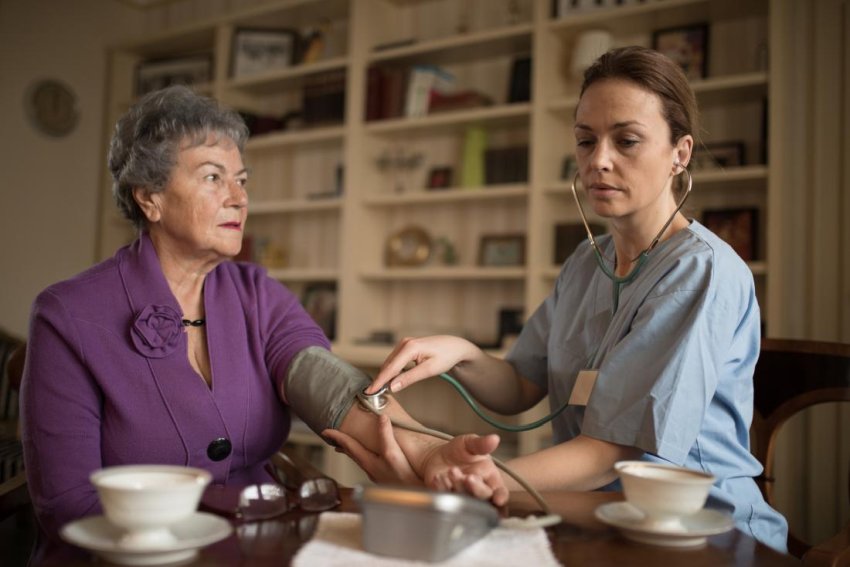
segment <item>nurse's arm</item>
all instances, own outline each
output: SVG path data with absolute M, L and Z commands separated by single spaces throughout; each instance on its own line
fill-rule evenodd
M 399 342 L 387 358 L 367 391 L 373 394 L 385 385 L 390 384 L 391 390 L 396 392 L 420 381 L 448 372 L 462 384 L 476 400 L 489 409 L 506 415 L 519 413 L 533 407 L 546 394 L 541 389 L 519 375 L 513 365 L 501 359 L 489 355 L 465 338 L 444 335 L 416 338 L 406 338 Z
M 617 444 L 582 435 L 573 439 L 528 455 L 513 459 L 507 464 L 538 490 L 569 490 L 582 491 L 593 490 L 604 486 L 615 480 L 617 476 L 613 468 L 614 464 L 621 460 L 632 460 L 640 457 L 644 452 L 634 447 Z M 510 490 L 518 490 L 522 488 L 511 479 L 506 478 L 506 482 Z

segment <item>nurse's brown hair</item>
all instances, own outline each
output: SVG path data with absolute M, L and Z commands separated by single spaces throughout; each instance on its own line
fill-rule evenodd
M 648 48 L 636 46 L 629 46 L 610 50 L 602 55 L 585 71 L 580 93 L 580 98 L 592 84 L 605 79 L 619 79 L 632 82 L 644 89 L 657 95 L 661 101 L 663 116 L 671 131 L 671 144 L 675 145 L 683 135 L 692 135 L 696 146 L 699 125 L 698 108 L 695 95 L 686 76 L 678 64 L 659 52 Z M 677 188 L 677 194 L 682 188 Z

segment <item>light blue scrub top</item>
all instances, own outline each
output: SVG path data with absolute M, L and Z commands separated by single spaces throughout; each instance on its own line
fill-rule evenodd
M 527 322 L 507 357 L 520 374 L 548 392 L 551 409 L 560 408 L 569 398 L 580 369 L 598 369 L 598 376 L 586 407 L 571 405 L 552 423 L 555 444 L 583 435 L 644 450 L 643 460 L 671 463 L 707 472 L 717 477 L 707 505 L 731 511 L 739 529 L 779 551 L 786 552 L 787 524 L 784 517 L 767 505 L 752 477 L 759 475 L 763 468 L 749 451 L 749 431 L 753 410 L 753 372 L 760 345 L 760 315 L 751 271 L 730 246 L 695 220 L 688 226 L 657 246 L 634 281 L 621 287 L 618 311 L 613 316 L 612 283 L 599 268 L 589 241 L 584 241 L 565 262 L 552 293 Z M 608 258 L 615 257 L 610 234 L 596 240 Z M 620 489 L 617 482 L 604 489 Z

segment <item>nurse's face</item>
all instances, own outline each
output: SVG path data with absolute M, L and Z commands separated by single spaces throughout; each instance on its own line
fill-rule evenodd
M 589 86 L 577 105 L 575 127 L 576 157 L 582 184 L 585 188 L 590 202 L 596 214 L 613 220 L 651 218 L 656 214 L 668 214 L 676 206 L 671 187 L 672 176 L 681 169 L 673 165 L 678 161 L 686 165 L 692 143 L 691 136 L 684 136 L 675 146 L 670 142 L 671 131 L 662 113 L 662 103 L 657 95 L 629 81 L 621 79 L 603 79 Z
M 163 251 L 178 259 L 215 263 L 234 256 L 240 252 L 247 213 L 248 200 L 246 191 L 247 175 L 239 149 L 228 137 L 210 136 L 204 144 L 192 146 L 184 142 L 178 151 L 177 160 L 165 189 L 161 192 L 135 194 L 148 219 L 148 228 L 162 258 Z

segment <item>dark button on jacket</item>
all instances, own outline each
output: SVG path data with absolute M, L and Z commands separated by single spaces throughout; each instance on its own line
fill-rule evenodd
M 232 450 L 232 445 L 229 439 L 221 437 L 214 440 L 208 445 L 207 452 L 208 457 L 213 461 L 221 461 L 227 458 L 230 454 Z

